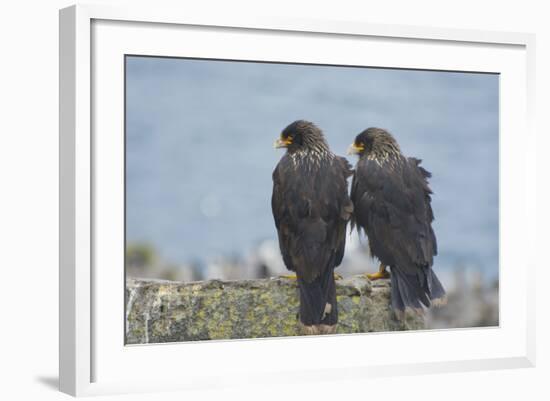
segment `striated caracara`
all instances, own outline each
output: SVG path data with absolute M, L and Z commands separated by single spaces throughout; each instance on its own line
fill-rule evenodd
M 288 269 L 295 272 L 299 287 L 300 301 L 299 317 L 303 332 L 307 334 L 320 334 L 335 333 L 338 317 L 334 270 L 341 262 L 343 257 L 346 237 L 346 226 L 353 209 L 348 193 L 347 179 L 352 173 L 350 164 L 343 158 L 335 155 L 331 152 L 322 132 L 317 126 L 310 122 L 300 120 L 292 123 L 284 129 L 275 146 L 279 148 L 286 148 L 286 152 L 277 165 L 273 173 L 272 210 L 278 234 L 280 250 L 285 264 Z
M 434 217 L 431 205 L 431 192 L 427 179 L 431 177 L 430 173 L 420 166 L 421 160 L 403 155 L 397 142 L 388 131 L 378 128 L 368 128 L 357 136 L 348 153 L 360 155 L 352 182 L 351 196 L 354 206 L 352 226 L 356 226 L 359 232 L 362 228 L 367 235 L 371 254 L 381 262 L 379 272 L 367 276 L 371 279 L 388 278 L 389 274 L 385 269 L 391 267 L 391 299 L 392 307 L 399 317 L 403 312 L 407 307 L 419 312 L 433 304 L 438 305 L 445 302 L 445 291 L 432 269 L 434 257 L 437 253 L 436 237 L 432 228 Z

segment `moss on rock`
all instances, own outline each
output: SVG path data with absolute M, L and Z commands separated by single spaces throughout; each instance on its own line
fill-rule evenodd
M 188 283 L 139 279 L 128 279 L 126 293 L 127 313 L 126 340 L 127 344 L 157 343 L 217 339 L 234 339 L 290 336 L 299 335 L 298 320 L 298 289 L 295 281 L 281 278 L 238 281 L 222 281 L 216 280 Z M 380 280 L 372 283 L 362 276 L 355 276 L 337 281 L 337 298 L 339 310 L 339 321 L 337 333 L 355 333 L 419 329 L 424 328 L 424 320 L 421 316 L 407 315 L 403 321 L 396 320 L 389 304 L 390 289 L 388 280 Z

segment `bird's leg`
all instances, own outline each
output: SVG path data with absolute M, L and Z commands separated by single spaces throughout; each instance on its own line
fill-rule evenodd
M 366 274 L 366 277 L 370 279 L 371 280 L 375 280 L 389 278 L 390 276 L 389 272 L 386 271 L 386 267 L 385 265 L 381 263 L 379 267 L 379 271 L 375 273 L 371 274 Z

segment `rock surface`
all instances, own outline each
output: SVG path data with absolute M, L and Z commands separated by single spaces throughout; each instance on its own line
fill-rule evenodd
M 298 290 L 296 281 L 282 278 L 239 281 L 220 281 L 216 280 L 188 283 L 139 279 L 128 279 L 126 291 L 126 344 L 156 343 L 219 339 L 233 339 L 290 336 L 299 335 L 297 315 L 298 309 Z M 389 306 L 390 285 L 388 280 L 370 281 L 360 275 L 337 281 L 337 298 L 339 310 L 339 321 L 337 333 L 356 333 L 424 329 L 424 318 L 411 313 L 402 321 L 396 319 Z

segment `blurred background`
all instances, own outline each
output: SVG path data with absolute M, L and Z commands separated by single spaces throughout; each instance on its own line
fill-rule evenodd
M 432 172 L 433 207 L 436 219 L 434 225 L 440 249 L 433 266 L 450 295 L 447 307 L 430 311 L 427 324 L 433 328 L 498 326 L 498 220 L 499 208 L 498 164 L 499 76 L 491 74 L 238 62 L 127 56 L 126 61 L 126 272 L 128 276 L 188 281 L 211 279 L 240 279 L 268 277 L 286 273 L 279 252 L 271 210 L 272 171 L 284 151 L 273 149 L 272 144 L 287 124 L 298 119 L 312 120 L 323 130 L 333 152 L 343 155 L 357 133 L 370 126 L 386 128 L 396 137 L 404 154 L 423 159 L 423 166 Z M 368 255 L 368 241 L 354 233 L 349 236 L 345 258 L 338 272 L 344 276 L 376 271 L 377 263 Z

